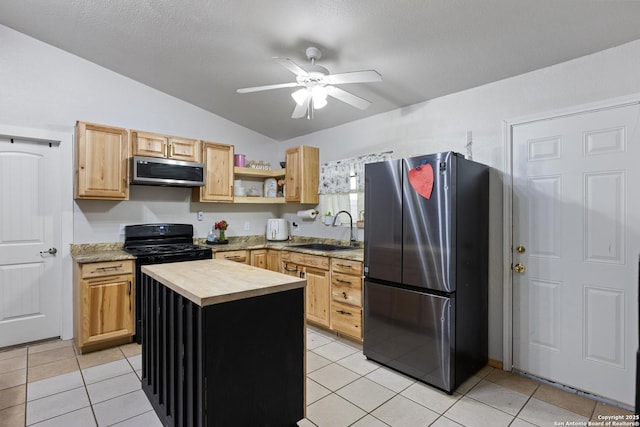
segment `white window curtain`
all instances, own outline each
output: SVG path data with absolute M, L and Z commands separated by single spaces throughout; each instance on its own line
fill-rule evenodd
M 320 165 L 320 182 L 318 190 L 320 197 L 319 211 L 321 215 L 325 215 L 329 212 L 335 215 L 339 211 L 344 210 L 348 211 L 354 215 L 354 222 L 359 219 L 357 213 L 364 209 L 364 165 L 367 163 L 382 161 L 391 159 L 392 151 L 361 156 L 354 158 L 325 163 Z M 357 212 L 353 212 L 350 194 L 357 193 Z M 348 223 L 348 217 L 343 216 L 339 219 L 341 224 Z M 355 179 L 355 184 L 352 180 L 351 170 Z
M 364 192 L 365 180 L 364 171 L 365 173 L 365 164 L 389 160 L 392 158 L 392 151 L 390 151 L 381 153 L 364 155 L 356 158 L 352 160 L 355 175 L 356 179 L 356 186 L 358 192 Z

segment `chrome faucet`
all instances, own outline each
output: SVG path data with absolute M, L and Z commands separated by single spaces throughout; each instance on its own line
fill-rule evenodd
M 352 216 L 349 212 L 345 210 L 341 210 L 335 214 L 333 221 L 332 226 L 336 227 L 336 222 L 340 213 L 345 213 L 349 216 L 350 220 L 350 246 L 356 247 L 356 239 L 353 233 L 353 221 Z

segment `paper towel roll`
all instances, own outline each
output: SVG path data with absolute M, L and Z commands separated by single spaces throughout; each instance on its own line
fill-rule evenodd
M 297 216 L 302 219 L 314 219 L 318 216 L 318 211 L 314 209 L 309 209 L 307 210 L 300 210 L 297 212 Z

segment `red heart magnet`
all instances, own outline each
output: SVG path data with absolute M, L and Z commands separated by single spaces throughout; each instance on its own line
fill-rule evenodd
M 408 173 L 409 181 L 414 190 L 420 195 L 426 199 L 430 199 L 433 190 L 434 174 L 432 166 L 429 164 L 424 164 L 411 169 Z

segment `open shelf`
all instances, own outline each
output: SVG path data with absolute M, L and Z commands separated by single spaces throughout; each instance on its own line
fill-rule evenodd
M 251 168 L 243 167 L 234 167 L 234 175 L 250 177 L 266 178 L 277 177 L 285 176 L 285 169 L 267 170 Z
M 285 197 L 246 197 L 234 196 L 234 203 L 260 204 L 285 204 Z
M 257 179 L 272 178 L 276 178 L 285 176 L 285 169 L 267 170 L 243 167 L 234 167 L 234 176 L 237 177 L 249 178 L 248 182 L 253 180 L 250 178 L 254 178 L 254 183 Z M 248 197 L 234 196 L 234 203 L 257 204 L 285 204 L 285 197 Z

